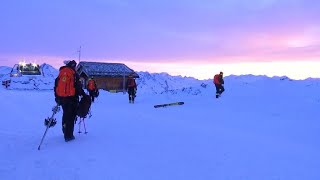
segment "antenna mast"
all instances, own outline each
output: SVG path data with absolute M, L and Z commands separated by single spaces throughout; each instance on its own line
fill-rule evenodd
M 80 48 L 78 51 L 79 55 L 79 59 L 77 60 L 79 61 L 78 64 L 80 63 L 81 53 L 81 45 Z

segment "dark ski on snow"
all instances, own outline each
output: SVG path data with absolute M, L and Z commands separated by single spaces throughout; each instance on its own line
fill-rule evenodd
M 172 103 L 164 104 L 154 105 L 154 108 L 165 107 L 169 106 L 182 105 L 185 103 L 183 102 L 174 102 L 176 103 Z

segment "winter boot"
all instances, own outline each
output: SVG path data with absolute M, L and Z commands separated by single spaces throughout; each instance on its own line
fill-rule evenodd
M 76 138 L 74 136 L 70 136 L 72 137 L 65 138 L 65 142 L 68 142 L 74 140 Z

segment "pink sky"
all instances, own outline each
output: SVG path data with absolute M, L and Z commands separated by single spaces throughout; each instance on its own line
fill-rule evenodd
M 221 70 L 228 74 L 247 74 L 286 75 L 293 78 L 320 77 L 319 73 L 309 70 L 318 65 L 320 54 L 320 1 L 308 0 L 229 0 L 219 1 L 205 0 L 199 1 L 183 0 L 156 0 L 152 1 L 142 0 L 131 1 L 127 0 L 118 0 L 66 1 L 62 0 L 48 1 L 35 0 L 31 1 L 17 0 L 11 0 L 2 3 L 0 7 L 0 19 L 0 66 L 12 66 L 21 60 L 40 63 L 49 63 L 58 68 L 65 59 L 78 59 L 77 48 L 82 45 L 82 60 L 126 63 L 138 71 L 161 72 L 194 76 L 198 78 L 211 78 L 214 73 Z M 259 69 L 261 63 L 267 63 L 267 69 Z M 292 65 L 297 63 L 304 66 L 295 69 Z M 204 67 L 209 69 L 202 71 Z

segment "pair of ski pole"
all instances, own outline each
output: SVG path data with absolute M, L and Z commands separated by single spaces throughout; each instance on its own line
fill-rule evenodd
M 84 119 L 87 117 L 82 117 L 84 118 L 80 118 L 80 120 L 78 124 L 79 125 L 79 129 L 78 133 L 82 133 L 81 130 L 81 122 L 83 122 L 84 130 L 85 130 L 85 134 L 89 133 L 86 131 L 86 127 Z M 89 114 L 89 118 L 91 118 L 92 114 L 91 113 L 91 109 L 90 107 L 88 114 Z
M 86 118 L 80 118 L 80 120 L 78 124 L 79 125 L 79 129 L 78 133 L 82 133 L 81 130 L 81 122 L 83 122 L 84 130 L 85 130 L 85 134 L 87 134 L 88 133 L 86 129 L 85 121 L 83 120 Z

